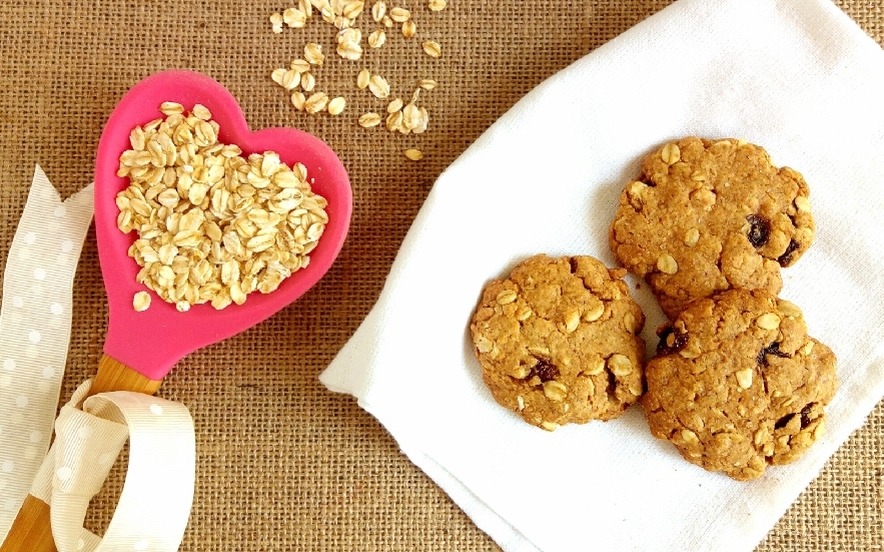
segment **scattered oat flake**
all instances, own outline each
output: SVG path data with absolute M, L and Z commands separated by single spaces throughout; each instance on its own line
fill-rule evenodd
M 285 74 L 287 70 L 283 68 L 279 68 L 272 71 L 271 75 L 271 79 L 278 85 L 283 86 L 283 81 Z
M 381 123 L 381 118 L 379 114 L 374 112 L 366 113 L 359 117 L 358 124 L 364 128 L 368 128 L 377 126 Z
M 387 130 L 394 132 L 401 129 L 403 119 L 403 115 L 401 111 L 397 111 L 389 114 L 385 122 Z
M 437 84 L 435 80 L 431 79 L 423 79 L 419 81 L 419 87 L 425 90 L 430 91 L 435 88 Z
M 370 34 L 368 38 L 368 43 L 370 47 L 375 48 L 381 48 L 386 41 L 386 32 L 382 29 L 377 29 Z
M 291 91 L 298 87 L 301 81 L 301 74 L 293 69 L 289 69 L 283 74 L 281 85 L 287 90 Z
M 403 23 L 409 20 L 411 16 L 410 11 L 404 8 L 400 7 L 395 7 L 390 10 L 389 16 L 392 20 L 399 23 Z
M 306 97 L 303 93 L 299 91 L 294 91 L 291 96 L 291 101 L 295 108 L 300 111 L 303 111 L 305 108 Z
M 419 149 L 410 148 L 403 151 L 404 155 L 409 159 L 415 161 L 421 160 L 423 158 L 423 154 Z
M 346 101 L 344 97 L 335 97 L 329 101 L 327 108 L 328 112 L 332 115 L 337 115 L 341 114 L 344 110 L 346 105 Z
M 388 104 L 387 111 L 389 113 L 393 113 L 399 111 L 403 108 L 404 104 L 403 100 L 400 98 L 396 98 Z
M 361 31 L 357 28 L 345 28 L 338 33 L 337 38 L 338 43 L 351 42 L 360 43 L 362 39 L 362 35 Z
M 410 19 L 402 23 L 402 35 L 406 38 L 412 38 L 416 35 L 417 31 L 416 25 L 414 21 Z
M 372 75 L 369 81 L 368 87 L 372 94 L 381 99 L 389 97 L 390 87 L 386 79 L 379 75 Z
M 310 71 L 311 65 L 307 60 L 298 58 L 292 61 L 290 65 L 291 69 L 299 73 L 304 73 Z
M 352 41 L 344 41 L 339 44 L 336 50 L 340 57 L 348 60 L 355 61 L 361 58 L 363 51 L 362 47 L 358 42 Z
M 313 114 L 318 113 L 326 109 L 329 101 L 328 95 L 322 92 L 318 92 L 308 97 L 305 103 L 305 109 L 307 113 Z
M 301 74 L 300 83 L 302 89 L 307 92 L 311 92 L 314 90 L 316 82 L 314 77 L 312 73 L 308 72 Z
M 434 41 L 425 41 L 422 46 L 425 53 L 431 57 L 435 58 L 439 58 L 441 54 L 441 46 L 438 42 Z
M 325 8 L 319 9 L 322 19 L 326 22 L 332 24 L 336 24 L 336 17 L 333 11 L 329 8 Z
M 273 33 L 278 34 L 282 33 L 283 29 L 283 15 L 277 12 L 271 13 L 270 20 L 271 24 Z
M 415 133 L 418 134 L 425 132 L 427 130 L 429 119 L 429 115 L 425 107 L 419 107 L 419 116 L 416 127 L 411 130 Z
M 341 11 L 341 15 L 346 18 L 352 21 L 359 17 L 364 9 L 364 0 L 348 0 L 343 6 Z
M 307 17 L 305 13 L 299 9 L 295 8 L 290 8 L 283 11 L 282 18 L 283 22 L 290 28 L 302 28 L 306 25 Z
M 364 89 L 368 86 L 370 81 L 371 75 L 370 71 L 367 69 L 363 69 L 358 73 L 356 82 L 359 89 Z
M 325 57 L 322 51 L 322 46 L 316 43 L 309 43 L 305 45 L 304 52 L 304 58 L 310 65 L 319 66 L 323 64 Z
M 440 11 L 444 10 L 447 4 L 445 0 L 428 0 L 428 8 L 432 11 Z
M 145 291 L 140 291 L 135 294 L 133 300 L 133 307 L 136 312 L 142 312 L 146 310 L 150 307 L 151 301 L 151 296 Z
M 418 107 L 412 103 L 410 103 L 403 108 L 403 123 L 405 127 L 411 130 L 417 127 L 421 119 L 421 115 Z
M 372 17 L 374 21 L 380 23 L 386 15 L 387 9 L 386 3 L 382 0 L 378 0 L 373 6 L 371 10 Z

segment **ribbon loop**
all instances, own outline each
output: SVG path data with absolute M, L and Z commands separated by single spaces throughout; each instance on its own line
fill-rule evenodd
M 184 405 L 152 396 L 132 392 L 116 391 L 93 396 L 85 402 L 85 410 L 107 411 L 105 401 L 118 408 L 128 424 L 130 436 L 129 467 L 119 502 L 99 550 L 142 550 L 152 552 L 175 552 L 182 541 L 189 517 L 192 504 L 196 469 L 195 436 L 193 420 Z
M 49 504 L 53 535 L 58 552 L 87 552 L 127 550 L 142 550 L 152 552 L 175 552 L 181 542 L 191 510 L 195 477 L 195 438 L 192 419 L 186 407 L 178 403 L 142 394 L 122 391 L 99 394 L 82 401 L 92 383 L 87 380 L 74 394 L 70 402 L 63 408 L 56 425 L 57 438 L 31 490 L 33 495 Z M 128 471 L 116 510 L 102 539 L 82 528 L 90 500 L 100 489 L 128 437 L 130 442 Z
M 52 532 L 59 552 L 82 550 L 78 545 L 81 538 L 82 526 L 91 498 L 99 492 L 129 435 L 127 426 L 112 419 L 107 419 L 87 413 L 77 407 L 79 395 L 74 400 L 62 408 L 55 425 L 56 434 L 50 473 L 41 474 L 51 477 L 51 494 L 48 501 L 51 508 Z

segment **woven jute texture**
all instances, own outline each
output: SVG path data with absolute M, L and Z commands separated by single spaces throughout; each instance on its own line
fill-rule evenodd
M 446 10 L 432 14 L 423 0 L 407 0 L 418 27 L 418 39 L 406 40 L 393 28 L 383 49 L 368 51 L 361 62 L 344 61 L 333 53 L 335 28 L 314 18 L 307 27 L 273 35 L 268 16 L 289 4 L 264 1 L 85 1 L 35 0 L 0 4 L 0 269 L 5 261 L 37 162 L 66 197 L 91 181 L 96 147 L 103 123 L 122 94 L 138 80 L 161 69 L 186 68 L 206 73 L 224 84 L 240 102 L 250 127 L 295 126 L 321 137 L 339 153 L 351 176 L 355 209 L 349 238 L 331 272 L 303 298 L 253 329 L 186 357 L 164 381 L 160 395 L 186 404 L 196 420 L 198 464 L 194 506 L 182 551 L 285 550 L 328 551 L 499 550 L 437 486 L 401 454 L 390 434 L 349 397 L 329 393 L 316 379 L 373 306 L 401 241 L 437 176 L 499 116 L 538 83 L 665 6 L 670 0 L 449 0 Z M 879 404 L 867 421 L 838 452 L 757 549 L 764 552 L 884 551 L 884 475 L 884 405 Z M 92 230 L 75 279 L 73 335 L 62 398 L 67 399 L 77 384 L 94 373 L 106 330 L 107 308 Z M 420 96 L 430 115 L 430 131 L 420 136 L 395 135 L 381 129 L 359 129 L 356 116 L 379 107 L 376 99 L 355 87 L 356 72 L 364 66 L 389 78 L 394 95 L 409 99 L 419 78 L 435 78 L 440 86 Z M 285 92 L 270 80 L 270 72 L 299 56 L 308 40 L 324 45 L 328 60 L 316 73 L 317 89 L 349 99 L 342 116 L 310 116 L 294 111 Z M 884 0 L 844 0 L 837 3 L 874 39 L 884 45 Z M 109 520 L 122 484 L 121 468 L 94 502 L 87 523 L 100 533 Z M 421 52 L 420 41 L 433 37 L 442 44 L 443 56 L 435 61 Z M 426 158 L 416 163 L 401 155 L 407 146 L 422 149 Z M 375 28 L 363 14 L 365 34 Z

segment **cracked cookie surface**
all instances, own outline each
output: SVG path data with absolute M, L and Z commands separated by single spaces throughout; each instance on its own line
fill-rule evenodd
M 622 279 L 626 272 L 623 268 L 609 269 L 593 256 L 553 257 L 537 255 L 520 262 L 506 279 L 495 279 L 486 285 L 471 321 L 470 331 L 485 382 L 497 402 L 520 415 L 529 423 L 551 431 L 566 423 L 585 423 L 591 420 L 609 420 L 618 416 L 641 396 L 645 345 L 639 334 L 644 325 L 644 314 L 629 294 L 628 286 Z
M 810 209 L 808 187 L 801 174 L 787 167 L 774 167 L 767 153 L 762 147 L 733 139 L 712 141 L 695 137 L 689 137 L 666 145 L 643 160 L 639 177 L 624 187 L 609 235 L 610 246 L 618 262 L 647 281 L 667 316 L 672 319 L 691 301 L 731 288 L 764 289 L 776 295 L 782 287 L 780 268 L 793 265 L 811 244 L 814 236 L 814 224 Z
M 658 330 L 660 337 L 656 355 L 648 362 L 646 369 L 647 390 L 641 400 L 653 436 L 672 442 L 686 460 L 711 471 L 720 471 L 737 480 L 748 480 L 760 476 L 768 465 L 786 464 L 799 458 L 823 433 L 825 421 L 824 407 L 833 398 L 837 385 L 835 356 L 831 349 L 808 335 L 801 311 L 793 304 L 761 290 L 734 289 L 694 302 L 671 323 Z

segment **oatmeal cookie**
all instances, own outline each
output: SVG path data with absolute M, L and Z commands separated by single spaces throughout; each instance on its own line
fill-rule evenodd
M 823 433 L 825 420 L 824 407 L 832 399 L 837 387 L 835 354 L 826 346 L 808 335 L 800 308 L 763 290 L 732 289 L 712 297 L 695 301 L 671 323 L 661 327 L 657 352 L 646 367 L 647 390 L 641 401 L 653 436 L 672 442 L 686 460 L 711 471 L 720 471 L 737 480 L 748 480 L 760 476 L 768 465 L 786 464 L 800 457 Z
M 518 413 L 529 423 L 551 431 L 566 423 L 585 423 L 591 420 L 608 420 L 618 416 L 641 395 L 645 345 L 639 334 L 644 324 L 644 314 L 629 294 L 628 286 L 622 279 L 626 269 L 609 269 L 597 259 L 587 256 L 553 258 L 538 254 L 517 265 L 508 278 L 494 280 L 486 286 L 470 324 L 470 331 L 485 382 L 498 403 Z
M 610 246 L 618 262 L 647 281 L 657 297 L 664 312 L 672 319 L 691 301 L 731 288 L 763 289 L 777 295 L 782 286 L 780 267 L 787 267 L 796 262 L 814 240 L 814 224 L 808 199 L 809 189 L 801 174 L 787 167 L 775 168 L 764 148 L 734 139 L 713 141 L 690 137 L 663 146 L 643 161 L 639 177 L 624 187 L 609 235 Z

